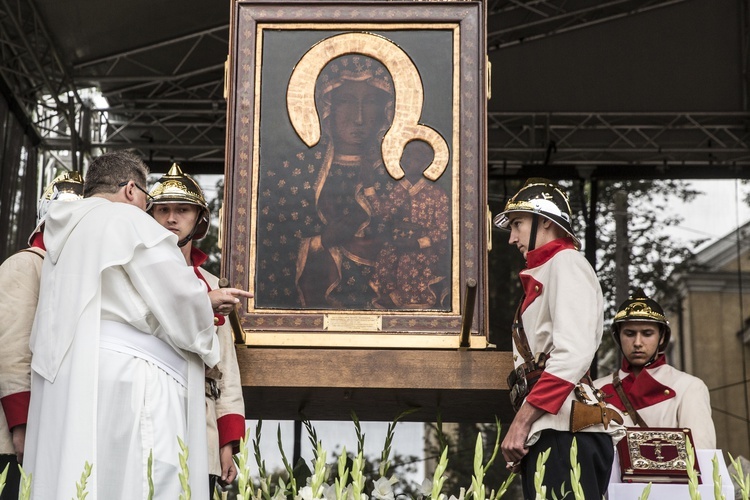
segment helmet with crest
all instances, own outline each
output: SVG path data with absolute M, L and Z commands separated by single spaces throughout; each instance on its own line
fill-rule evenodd
M 199 215 L 191 234 L 177 244 L 183 246 L 192 239 L 202 239 L 207 234 L 210 224 L 210 212 L 202 190 L 196 181 L 189 175 L 183 172 L 177 163 L 173 163 L 167 174 L 161 177 L 150 193 L 153 199 L 152 207 L 160 204 L 175 203 L 185 203 L 199 206 Z
M 620 329 L 623 324 L 627 322 L 650 322 L 660 324 L 660 338 L 657 353 L 664 352 L 669 343 L 671 335 L 671 329 L 661 306 L 654 300 L 648 297 L 642 289 L 638 288 L 630 297 L 621 304 L 613 320 L 612 327 L 612 335 L 617 344 L 621 346 L 620 333 Z
M 510 222 L 509 214 L 523 212 L 543 216 L 564 230 L 573 240 L 576 247 L 580 249 L 580 242 L 574 233 L 572 227 L 572 214 L 568 198 L 564 191 L 555 183 L 547 179 L 539 178 L 530 178 L 524 185 L 506 204 L 505 208 L 500 214 L 496 215 L 493 221 L 495 225 L 503 229 L 508 229 Z
M 45 189 L 37 204 L 37 213 L 36 226 L 29 239 L 29 245 L 36 233 L 42 230 L 49 208 L 53 202 L 62 201 L 71 201 L 83 198 L 83 179 L 78 171 L 66 171 L 54 178 L 50 184 Z

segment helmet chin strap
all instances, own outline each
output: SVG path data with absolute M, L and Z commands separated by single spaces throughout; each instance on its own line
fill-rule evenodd
M 659 355 L 659 351 L 657 347 L 657 351 L 654 354 L 649 361 L 646 362 L 643 366 L 643 368 L 645 368 L 649 366 L 655 362 Z
M 528 251 L 531 251 L 535 249 L 535 244 L 536 244 L 539 216 L 536 214 L 533 215 L 531 230 L 530 230 L 528 246 Z
M 197 230 L 200 219 L 195 223 L 195 224 L 193 228 L 189 234 L 183 239 L 179 241 L 178 242 L 178 247 L 182 248 L 183 247 L 192 239 L 194 235 Z
M 659 341 L 656 351 L 649 361 L 644 364 L 644 368 L 647 367 L 653 363 L 654 363 L 661 353 L 661 344 L 664 338 L 664 327 L 660 326 Z

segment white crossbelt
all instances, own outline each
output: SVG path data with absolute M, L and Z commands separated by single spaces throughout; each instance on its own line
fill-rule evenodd
M 170 375 L 183 385 L 187 386 L 188 363 L 175 349 L 165 342 L 154 336 L 141 331 L 128 324 L 107 320 L 102 320 L 100 334 L 100 348 L 131 355 L 152 362 Z

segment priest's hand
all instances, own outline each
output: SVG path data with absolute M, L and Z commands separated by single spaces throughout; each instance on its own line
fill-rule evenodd
M 215 313 L 225 315 L 229 314 L 240 301 L 239 297 L 252 298 L 254 294 L 243 290 L 235 288 L 220 288 L 208 292 L 212 307 Z

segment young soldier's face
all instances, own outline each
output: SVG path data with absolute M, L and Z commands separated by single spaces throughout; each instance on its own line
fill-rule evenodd
M 631 366 L 640 367 L 644 365 L 656 354 L 660 339 L 660 324 L 655 322 L 640 321 L 624 322 L 620 327 L 620 331 L 619 336 L 623 354 Z
M 533 217 L 531 214 L 523 213 L 515 213 L 510 215 L 509 227 L 510 231 L 509 244 L 515 245 L 522 254 L 525 259 L 526 257 L 529 246 L 529 241 Z
M 153 215 L 156 221 L 164 227 L 177 235 L 180 240 L 188 236 L 193 229 L 195 225 L 200 212 L 199 206 L 187 203 L 167 203 L 165 204 L 155 204 L 153 208 Z

